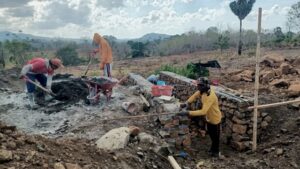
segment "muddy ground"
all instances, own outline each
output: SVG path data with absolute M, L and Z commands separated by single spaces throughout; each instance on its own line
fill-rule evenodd
M 1 125 L 0 129 L 1 149 L 6 149 L 12 152 L 12 159 L 7 162 L 0 162 L 0 168 L 14 167 L 19 168 L 53 168 L 56 163 L 67 164 L 65 163 L 77 164 L 84 168 L 135 168 L 172 168 L 167 160 L 162 156 L 152 151 L 153 145 L 140 144 L 133 138 L 131 143 L 123 150 L 112 152 L 101 151 L 96 148 L 95 141 L 108 131 L 118 127 L 134 125 L 140 127 L 144 131 L 159 138 L 158 130 L 160 126 L 156 123 L 154 118 L 135 120 L 103 121 L 103 119 L 114 118 L 131 115 L 122 110 L 121 106 L 123 102 L 136 99 L 130 87 L 118 85 L 114 89 L 114 98 L 106 103 L 106 98 L 101 96 L 99 105 L 86 105 L 84 101 L 84 95 L 71 95 L 76 100 L 62 102 L 53 100 L 42 107 L 32 111 L 26 107 L 27 103 L 24 87 L 17 78 L 18 68 L 0 72 L 0 82 L 1 86 L 0 95 L 0 120 L 8 125 L 17 126 L 17 130 Z M 209 136 L 194 139 L 189 159 L 175 157 L 179 164 L 185 168 L 196 168 L 197 163 L 202 168 L 300 168 L 300 110 L 284 106 L 265 110 L 273 117 L 273 122 L 259 141 L 257 152 L 238 152 L 232 149 L 227 145 L 221 143 L 221 149 L 226 158 L 222 160 L 209 157 L 206 152 L 210 144 Z M 247 82 L 232 82 L 229 76 L 222 76 L 221 82 L 236 90 L 241 90 L 251 96 L 254 84 Z M 260 93 L 260 103 L 271 103 L 289 99 L 278 91 Z M 240 58 L 235 60 L 221 60 L 225 67 L 223 71 L 225 75 L 234 68 L 238 69 L 254 66 L 247 60 L 235 68 L 233 62 L 240 62 Z M 85 85 L 80 82 L 71 89 L 85 89 Z M 169 59 L 177 63 L 183 59 L 179 56 Z M 149 64 L 149 59 L 133 61 L 143 64 Z M 130 65 L 125 61 L 120 61 L 115 65 Z M 76 90 L 72 90 L 66 93 L 74 94 Z M 195 60 L 199 57 L 189 56 Z M 142 110 L 139 114 L 146 114 Z M 62 81 L 59 77 L 56 81 Z M 70 85 L 68 80 L 65 84 Z

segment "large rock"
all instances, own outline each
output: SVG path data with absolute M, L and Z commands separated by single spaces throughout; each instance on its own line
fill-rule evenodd
M 53 169 L 65 169 L 64 165 L 61 163 L 55 163 L 53 167 L 55 168 Z
M 129 142 L 130 134 L 130 129 L 127 127 L 122 127 L 120 128 L 112 129 L 104 135 L 98 140 L 96 142 L 97 147 L 101 149 L 108 150 L 115 150 L 124 148 L 128 143 Z
M 288 89 L 288 92 L 290 96 L 300 96 L 300 84 L 291 84 Z
M 65 164 L 66 168 L 67 169 L 83 169 L 77 164 L 67 163 Z
M 0 150 L 0 163 L 2 163 L 12 160 L 12 152 L 7 150 Z
M 233 124 L 233 129 L 232 127 L 233 132 L 240 134 L 245 134 L 247 130 L 247 126 L 245 125 Z
M 235 81 L 244 81 L 251 82 L 253 81 L 253 77 L 254 71 L 250 70 L 244 70 L 244 71 L 240 73 L 233 76 L 232 75 L 232 80 Z
M 277 79 L 273 80 L 270 84 L 272 86 L 274 86 L 278 88 L 284 88 L 289 86 L 289 82 L 285 79 Z
M 143 132 L 139 134 L 138 137 L 139 141 L 142 143 L 151 143 L 155 144 L 156 142 L 155 138 L 151 135 Z
M 297 60 L 296 58 L 293 62 L 293 65 L 298 66 L 300 65 L 300 57 L 298 55 Z
M 263 73 L 261 78 L 261 82 L 264 84 L 266 84 L 267 83 L 273 79 L 274 79 L 275 75 L 275 72 L 272 70 L 264 72 Z
M 285 75 L 290 73 L 290 71 L 292 67 L 287 63 L 283 63 L 281 64 L 279 69 L 281 70 L 282 74 L 286 74 Z
M 262 63 L 266 65 L 267 66 L 273 67 L 277 67 L 286 60 L 285 59 L 283 56 L 282 56 L 278 54 L 268 54 L 270 55 L 265 55 L 262 59 Z

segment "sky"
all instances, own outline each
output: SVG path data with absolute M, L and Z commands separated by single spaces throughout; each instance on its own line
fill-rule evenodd
M 111 35 L 120 39 L 133 38 L 137 38 L 149 33 L 159 33 L 172 35 L 185 33 L 191 31 L 204 31 L 209 27 L 216 26 L 221 30 L 233 29 L 238 31 L 239 27 L 239 19 L 230 11 L 229 4 L 232 0 L 0 0 L 0 31 L 6 31 L 17 32 L 20 30 L 25 33 L 41 36 L 52 37 L 77 38 L 91 38 L 96 31 L 102 35 Z M 262 25 L 263 29 L 273 29 L 278 26 L 286 30 L 286 16 L 288 11 L 292 5 L 298 2 L 298 0 L 256 0 L 252 11 L 243 22 L 243 28 L 257 30 L 257 11 L 260 6 L 263 10 L 263 18 Z

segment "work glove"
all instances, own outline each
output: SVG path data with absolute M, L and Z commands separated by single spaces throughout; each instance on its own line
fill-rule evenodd
M 187 107 L 187 103 L 181 103 L 180 106 L 181 110 L 183 108 L 185 108 Z
M 19 77 L 19 79 L 26 79 L 26 76 L 22 74 L 20 74 Z
M 189 112 L 187 111 L 183 111 L 178 113 L 175 115 L 182 116 L 188 116 L 189 114 Z

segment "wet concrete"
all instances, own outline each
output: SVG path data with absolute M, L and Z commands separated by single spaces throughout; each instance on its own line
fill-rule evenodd
M 85 105 L 82 99 L 78 102 L 73 104 L 63 104 L 59 101 L 53 101 L 45 107 L 40 107 L 36 110 L 32 110 L 27 108 L 28 103 L 25 92 L 18 93 L 2 92 L 0 94 L 0 120 L 5 122 L 10 125 L 14 125 L 24 132 L 32 134 L 41 134 L 52 137 L 66 136 L 80 138 L 97 139 L 107 131 L 118 126 L 126 126 L 130 122 L 122 121 L 118 121 L 107 124 L 103 123 L 103 119 L 120 117 L 129 115 L 123 111 L 121 107 L 122 102 L 129 101 L 133 97 L 126 87 L 119 86 L 114 89 L 114 98 L 107 102 L 105 97 L 101 96 L 99 105 Z M 54 108 L 56 111 L 49 113 Z

